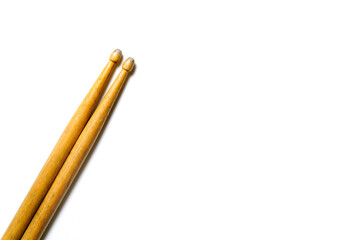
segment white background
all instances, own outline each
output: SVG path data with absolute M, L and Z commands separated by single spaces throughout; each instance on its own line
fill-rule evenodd
M 360 1 L 259 1 L 223 1 L 81 1 L 0 1 L 0 235 L 4 232 L 70 118 L 105 65 L 112 50 L 120 47 L 125 58 L 131 56 L 136 60 L 136 70 L 129 80 L 98 142 L 65 201 L 43 239 L 287 239 L 359 239 L 360 209 L 360 31 Z

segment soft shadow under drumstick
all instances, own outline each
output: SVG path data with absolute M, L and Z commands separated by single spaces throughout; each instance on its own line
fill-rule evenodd
M 38 208 L 63 164 L 66 159 L 84 127 L 94 110 L 99 99 L 106 85 L 108 76 L 110 75 L 115 65 L 122 57 L 122 53 L 118 48 L 110 56 L 109 61 L 96 81 L 73 116 L 58 141 L 50 155 L 21 205 L 13 219 L 2 238 L 2 240 L 19 240 L 23 234 L 25 230 Z
M 105 122 L 108 115 L 124 82 L 129 72 L 133 69 L 134 61 L 132 58 L 128 58 L 122 65 L 122 69 L 118 76 L 100 103 L 88 122 L 85 127 L 70 153 L 63 166 L 59 172 L 53 183 L 21 239 L 24 240 L 36 240 L 40 238 L 70 186 L 77 173 L 81 167 L 87 155 L 90 151 Z

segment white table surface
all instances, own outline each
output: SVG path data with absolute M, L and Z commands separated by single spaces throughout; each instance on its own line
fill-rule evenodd
M 0 1 L 0 236 L 4 232 L 70 118 L 105 65 L 112 49 L 121 48 L 125 57 L 134 57 L 137 68 L 129 80 L 96 146 L 45 235 L 44 239 L 242 239 L 359 239 L 360 209 L 360 150 L 360 1 L 189 1 L 171 1 L 62 1 L 57 3 L 48 1 Z

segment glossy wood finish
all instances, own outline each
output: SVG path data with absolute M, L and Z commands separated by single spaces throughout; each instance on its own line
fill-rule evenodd
M 128 74 L 132 69 L 134 65 L 134 60 L 131 57 L 124 62 L 121 71 L 116 79 L 102 100 L 82 132 L 57 176 L 36 213 L 31 221 L 22 238 L 22 240 L 30 240 L 40 239 L 40 238 L 70 186 L 77 173 L 81 167 L 103 126 L 111 109 Z
M 122 55 L 120 50 L 116 49 L 111 55 L 109 61 L 83 101 L 80 105 L 65 129 L 62 134 L 50 155 L 37 177 L 31 188 L 10 224 L 2 238 L 2 240 L 16 240 L 20 239 L 46 194 L 75 143 L 88 120 L 93 112 L 100 97 L 107 84 L 107 79 L 114 67 L 115 63 L 121 59 Z

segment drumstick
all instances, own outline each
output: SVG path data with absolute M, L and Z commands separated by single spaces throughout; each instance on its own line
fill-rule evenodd
M 21 239 L 24 240 L 36 240 L 40 238 L 70 186 L 77 173 L 81 167 L 102 128 L 120 90 L 128 73 L 131 71 L 134 65 L 134 61 L 132 58 L 128 58 L 122 65 L 122 69 L 118 76 L 100 103 L 82 132 L 61 169 L 58 174 L 36 213 L 30 223 Z
M 107 64 L 85 98 L 82 102 L 66 127 L 54 148 L 40 172 L 28 193 L 7 229 L 2 238 L 2 240 L 16 240 L 20 239 L 33 216 L 37 210 L 40 204 L 50 187 L 76 141 L 95 108 L 98 101 L 106 85 L 108 77 L 112 71 L 116 62 L 120 60 L 122 56 L 122 52 L 116 48 L 112 53 Z

